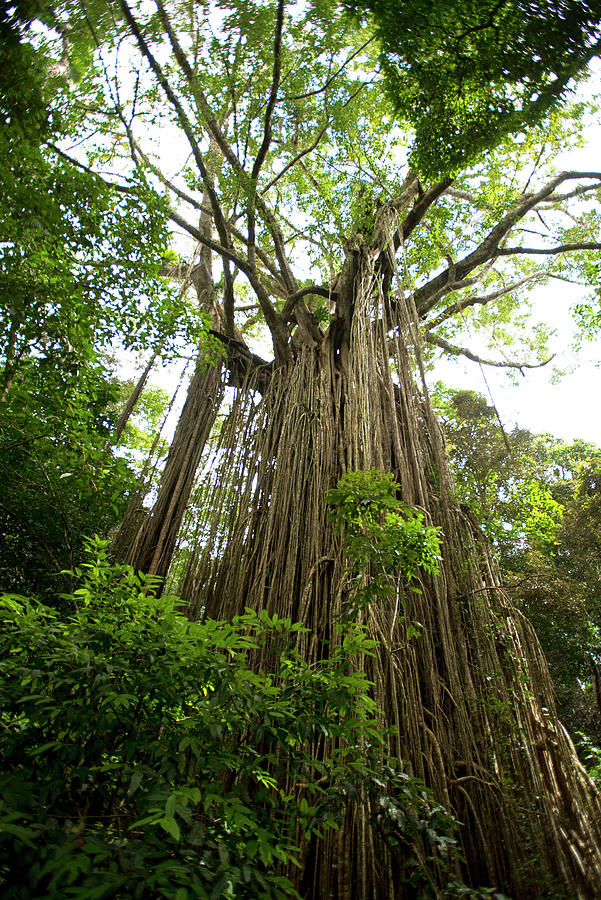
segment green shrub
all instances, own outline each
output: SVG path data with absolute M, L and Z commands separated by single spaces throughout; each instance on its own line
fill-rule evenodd
M 365 677 L 354 670 L 353 658 L 372 651 L 374 645 L 357 626 L 347 625 L 339 648 L 330 648 L 330 659 L 308 666 L 293 648 L 299 625 L 251 612 L 230 622 L 192 623 L 178 613 L 175 599 L 153 596 L 152 579 L 106 562 L 106 544 L 96 541 L 75 592 L 64 598 L 71 610 L 69 614 L 14 595 L 0 599 L 0 763 L 0 891 L 4 898 L 174 898 L 276 898 L 296 896 L 282 870 L 298 856 L 299 843 L 338 825 L 349 797 L 368 796 L 389 842 L 400 845 L 423 834 L 439 850 L 451 842 L 451 820 L 416 781 L 383 761 L 383 736 Z M 265 641 L 273 656 L 272 673 L 252 671 L 250 656 Z M 328 760 L 315 759 L 312 747 L 319 736 L 332 740 Z

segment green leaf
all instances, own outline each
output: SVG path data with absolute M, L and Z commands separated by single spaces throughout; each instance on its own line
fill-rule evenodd
M 180 841 L 181 837 L 180 828 L 174 817 L 166 816 L 158 820 L 158 824 L 177 841 Z

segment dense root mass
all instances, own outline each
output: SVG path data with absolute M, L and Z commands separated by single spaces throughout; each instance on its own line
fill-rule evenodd
M 375 604 L 360 614 L 380 646 L 376 657 L 362 660 L 386 723 L 396 727 L 389 751 L 431 787 L 437 799 L 457 816 L 466 863 L 461 875 L 470 885 L 493 885 L 511 897 L 596 897 L 601 879 L 601 804 L 552 708 L 552 686 L 534 633 L 504 595 L 493 559 L 475 521 L 454 502 L 440 431 L 425 394 L 419 394 L 411 374 L 419 368 L 419 349 L 409 312 L 383 299 L 368 255 L 356 252 L 351 325 L 345 336 L 333 326 L 321 346 L 302 346 L 292 366 L 275 370 L 269 388 L 261 394 L 249 383 L 235 393 L 216 447 L 212 449 L 201 491 L 204 508 L 184 585 L 191 615 L 226 619 L 250 607 L 302 622 L 309 630 L 298 638 L 307 660 L 319 660 L 337 637 L 334 626 L 351 588 L 339 541 L 328 522 L 325 494 L 346 471 L 375 468 L 392 473 L 402 488 L 402 500 L 423 510 L 429 523 L 442 526 L 443 558 L 440 575 L 420 579 L 421 593 L 409 592 L 399 576 L 402 600 Z M 314 900 L 370 900 L 415 896 L 398 874 L 401 870 L 370 823 L 370 810 L 353 802 L 341 831 L 306 849 L 305 870 L 293 875 L 304 897 Z M 420 636 L 407 640 L 406 622 L 419 622 Z

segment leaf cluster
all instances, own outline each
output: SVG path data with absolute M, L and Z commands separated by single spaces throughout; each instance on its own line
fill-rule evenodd
M 599 49 L 601 10 L 598 3 L 583 3 L 578 0 L 562 0 L 558 3 L 547 0 L 476 0 L 440 3 L 433 0 L 412 0 L 400 3 L 393 0 L 346 0 L 346 6 L 358 16 L 366 16 L 374 22 L 382 53 L 382 63 L 387 91 L 400 117 L 416 129 L 411 161 L 424 175 L 436 177 L 456 171 L 499 142 L 505 135 L 521 131 L 544 118 L 564 98 L 570 82 L 580 74 Z
M 76 374 L 77 382 L 75 387 L 69 373 L 59 371 L 53 365 L 39 361 L 37 365 L 25 368 L 11 389 L 9 399 L 0 405 L 0 581 L 1 589 L 22 592 L 32 592 L 55 603 L 57 591 L 68 588 L 69 577 L 60 571 L 76 565 L 82 560 L 84 535 L 91 532 L 107 534 L 119 521 L 135 485 L 134 475 L 125 458 L 113 455 L 105 448 L 115 422 L 115 404 L 118 387 L 100 365 L 82 366 Z
M 451 818 L 443 817 L 421 784 L 387 765 L 383 758 L 384 738 L 365 676 L 357 672 L 352 660 L 375 649 L 361 628 L 349 625 L 339 646 L 317 665 L 306 664 L 293 645 L 300 626 L 267 614 L 249 612 L 231 622 L 192 623 L 178 613 L 175 598 L 153 596 L 153 579 L 107 563 L 106 543 L 94 541 L 89 559 L 75 575 L 80 585 L 64 599 L 71 611 L 65 616 L 37 602 L 10 594 L 0 600 L 0 702 L 2 725 L 0 744 L 0 882 L 6 899 L 51 896 L 89 898 L 279 898 L 297 895 L 278 867 L 297 858 L 302 840 L 317 839 L 328 829 L 339 827 L 347 802 L 367 793 L 387 822 L 387 833 L 409 842 L 418 833 L 436 847 L 451 846 Z M 266 643 L 273 661 L 269 672 L 252 669 L 252 651 Z M 333 747 L 327 759 L 311 751 L 313 741 L 328 739 Z
M 327 495 L 331 520 L 337 530 L 343 532 L 343 549 L 351 561 L 354 573 L 360 586 L 354 598 L 352 612 L 374 601 L 380 601 L 396 590 L 396 583 L 400 573 L 409 583 L 417 577 L 420 570 L 433 574 L 438 572 L 440 559 L 440 528 L 425 525 L 423 511 L 404 504 L 397 496 L 400 487 L 389 474 L 375 470 L 347 472 Z

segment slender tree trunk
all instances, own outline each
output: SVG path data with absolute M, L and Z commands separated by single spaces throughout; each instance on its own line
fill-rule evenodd
M 15 349 L 18 329 L 17 320 L 12 318 L 5 350 L 4 354 L 6 358 L 2 380 L 2 386 L 0 390 L 0 404 L 5 401 L 12 385 L 17 368 L 17 359 Z
M 165 578 L 171 562 L 178 534 L 194 483 L 202 453 L 215 421 L 223 395 L 223 381 L 221 375 L 221 365 L 205 365 L 199 364 L 190 384 L 186 401 L 180 417 L 161 479 L 156 500 L 151 513 L 142 521 L 125 560 L 137 570 Z
M 195 373 L 190 383 L 186 400 L 176 428 L 162 475 L 152 511 L 146 514 L 141 510 L 143 518 L 131 542 L 128 534 L 119 533 L 114 544 L 117 554 L 138 571 L 158 576 L 165 581 L 174 553 L 178 536 L 194 484 L 202 453 L 216 419 L 224 392 L 221 359 L 214 364 L 205 361 L 205 354 L 201 349 Z M 214 326 L 219 326 L 222 318 L 214 296 L 211 250 L 202 245 L 199 262 L 190 272 L 190 278 L 195 289 L 200 307 L 210 314 Z M 210 238 L 212 229 L 210 212 L 206 210 L 200 216 L 199 230 Z
M 397 728 L 389 740 L 389 753 L 422 779 L 461 823 L 460 840 L 466 862 L 460 875 L 471 885 L 492 885 L 521 900 L 546 897 L 549 890 L 562 890 L 567 898 L 595 898 L 601 881 L 601 804 L 556 716 L 552 704 L 553 689 L 534 633 L 503 592 L 496 566 L 478 526 L 455 503 L 439 427 L 427 400 L 415 387 L 410 349 L 416 350 L 415 316 L 398 299 L 393 314 L 370 255 L 360 248 L 349 255 L 339 282 L 339 314 L 320 347 L 300 346 L 294 364 L 276 371 L 263 398 L 251 390 L 239 391 L 223 430 L 206 486 L 205 551 L 198 556 L 193 579 L 188 577 L 190 612 L 223 620 L 251 607 L 300 621 L 308 630 L 299 635 L 299 649 L 308 661 L 318 661 L 339 638 L 335 627 L 351 589 L 339 543 L 328 522 L 324 493 L 347 471 L 375 468 L 393 473 L 402 488 L 403 500 L 424 510 L 429 522 L 442 526 L 444 558 L 439 576 L 420 578 L 421 593 L 410 592 L 399 577 L 400 603 L 376 602 L 360 616 L 379 645 L 375 657 L 362 660 L 386 725 Z M 376 811 L 357 801 L 349 805 L 342 829 L 305 848 L 304 868 L 289 873 L 306 900 L 371 900 L 417 896 L 403 879 L 403 859 L 395 856 L 372 826 Z M 407 639 L 407 623 L 419 623 L 420 637 Z M 324 755 L 335 750 L 325 739 L 314 752 Z M 434 872 L 437 896 L 442 896 L 443 876 Z M 391 348 L 393 326 L 400 322 L 395 348 Z M 269 666 L 268 655 L 256 664 Z
M 589 660 L 591 670 L 593 686 L 594 690 L 595 702 L 597 709 L 597 716 L 601 718 L 601 666 L 597 660 L 591 656 Z
M 154 352 L 130 395 L 127 400 L 122 410 L 115 426 L 114 432 L 111 439 L 107 444 L 107 448 L 118 444 L 120 440 L 122 433 L 135 409 L 147 381 L 149 375 L 155 363 L 158 354 Z

